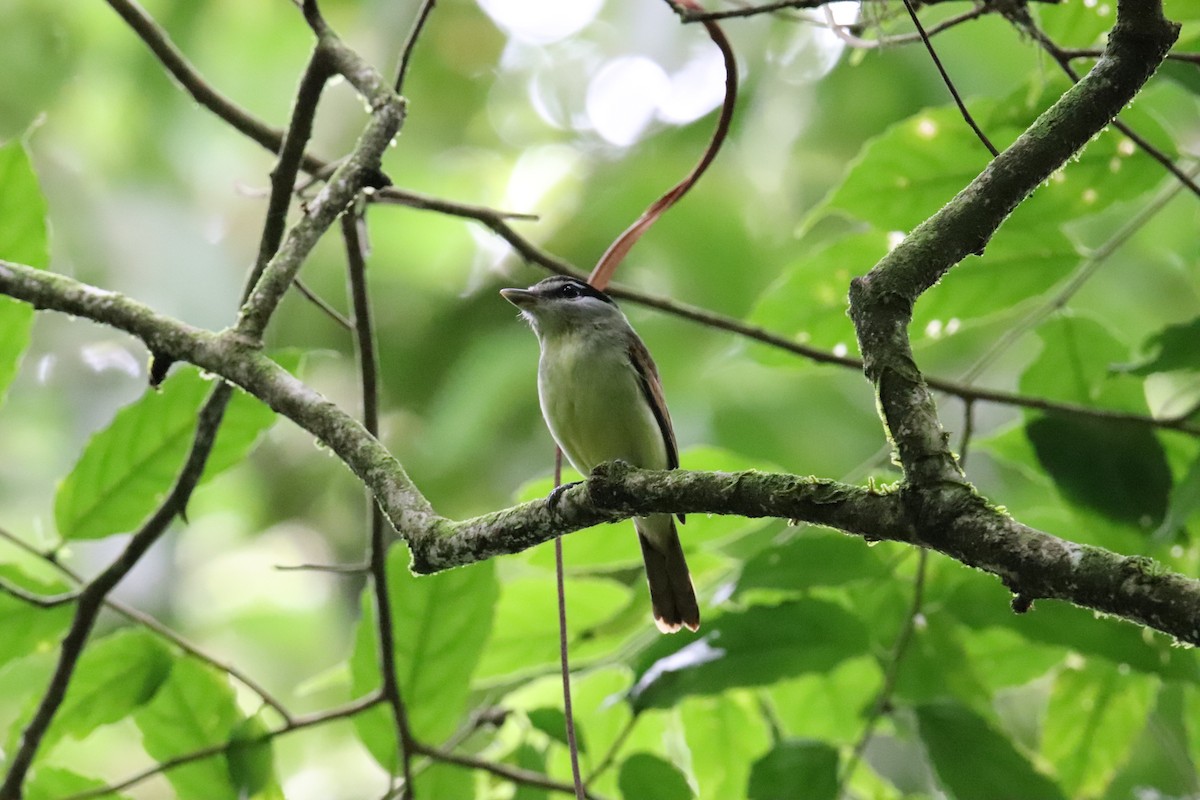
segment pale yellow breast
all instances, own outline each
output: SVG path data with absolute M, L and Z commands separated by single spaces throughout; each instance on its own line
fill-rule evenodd
M 584 475 L 603 461 L 620 459 L 642 468 L 663 469 L 667 467 L 666 447 L 657 420 L 642 393 L 636 373 L 628 362 L 625 349 L 618 345 L 587 346 L 578 336 L 568 336 L 555 343 L 553 352 L 543 352 L 539 367 L 538 385 L 542 411 L 552 434 L 573 466 Z

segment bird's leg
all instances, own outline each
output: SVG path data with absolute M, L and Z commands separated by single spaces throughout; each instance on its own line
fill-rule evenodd
M 549 508 L 553 510 L 557 506 L 561 499 L 562 494 L 567 490 L 584 482 L 582 481 L 576 481 L 556 486 L 546 498 L 546 503 Z

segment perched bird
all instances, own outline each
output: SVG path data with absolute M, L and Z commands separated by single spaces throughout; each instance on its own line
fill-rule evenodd
M 519 309 L 540 340 L 538 391 L 542 413 L 551 434 L 573 466 L 585 477 L 599 463 L 619 459 L 645 469 L 673 469 L 679 466 L 677 446 L 656 367 L 646 347 L 610 296 L 573 277 L 551 276 L 526 289 L 506 288 L 499 293 Z M 673 517 L 666 513 L 633 519 L 642 551 L 656 625 L 662 632 L 676 632 L 684 626 L 693 631 L 699 628 L 699 608 Z

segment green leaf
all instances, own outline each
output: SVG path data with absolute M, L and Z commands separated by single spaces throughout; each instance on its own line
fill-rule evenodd
M 234 727 L 230 736 L 230 745 L 227 755 L 231 779 L 240 796 L 249 797 L 261 796 L 265 792 L 278 789 L 274 759 L 274 751 L 270 742 L 262 739 L 269 729 L 260 712 L 243 720 Z
M 1200 509 L 1200 454 L 1192 462 L 1183 478 L 1172 488 L 1166 515 L 1158 530 L 1154 534 L 1155 539 L 1169 539 L 1185 526 L 1189 518 Z
M 512 757 L 518 767 L 539 773 L 546 774 L 546 759 L 543 753 L 530 745 L 523 743 L 516 750 Z M 550 800 L 550 793 L 545 789 L 525 784 L 516 784 L 513 800 Z
M 470 690 L 470 682 L 490 633 L 498 589 L 491 560 L 428 576 L 415 576 L 408 570 L 410 556 L 406 547 L 397 543 L 387 557 L 388 593 L 393 619 L 394 650 L 399 684 L 407 705 L 409 723 L 415 737 L 423 741 L 440 741 L 456 728 Z M 362 594 L 363 614 L 356 631 L 350 664 L 353 695 L 362 696 L 378 688 L 380 681 L 374 595 L 370 586 Z M 387 770 L 396 767 L 397 743 L 390 710 L 382 705 L 354 718 L 356 731 L 374 758 Z
M 1144 389 L 1145 400 L 1152 416 L 1159 419 L 1200 418 L 1200 370 L 1178 370 L 1173 372 L 1155 373 L 1145 378 Z
M 237 706 L 233 689 L 224 673 L 193 658 L 183 657 L 175 660 L 169 676 L 151 702 L 134 713 L 134 720 L 141 732 L 143 747 L 150 756 L 160 762 L 205 748 L 227 744 L 242 718 Z M 173 769 L 165 773 L 179 800 L 239 800 L 239 793 L 233 782 L 226 754 L 217 755 Z
M 701 634 L 660 638 L 639 657 L 638 680 L 630 695 L 635 708 L 670 707 L 684 696 L 714 694 L 729 688 L 767 685 L 779 679 L 808 672 L 828 670 L 847 659 L 865 652 L 869 642 L 864 622 L 840 606 L 824 600 L 804 599 L 771 606 L 752 606 L 744 611 L 725 613 L 706 625 Z
M 172 670 L 171 655 L 160 639 L 144 629 L 130 628 L 108 635 L 90 644 L 83 652 L 65 697 L 45 740 L 47 746 L 67 734 L 75 739 L 82 739 L 98 727 L 120 721 L 149 703 L 167 679 Z
M 68 539 L 94 539 L 134 529 L 154 509 L 171 488 L 190 447 L 197 422 L 197 414 L 215 384 L 193 368 L 182 368 L 169 377 L 157 391 L 148 389 L 140 399 L 120 410 L 106 428 L 95 434 L 58 490 L 55 502 L 55 520 L 60 534 Z M 202 479 L 207 480 L 243 459 L 276 418 L 273 410 L 237 389 L 227 408 Z
M 1195 765 L 1200 767 L 1200 688 L 1191 687 L 1181 692 L 1179 700 L 1182 706 L 1182 711 L 1185 722 L 1187 751 L 1191 761 Z
M 55 647 L 70 621 L 73 612 L 70 604 L 59 605 L 51 608 L 42 608 L 23 601 L 0 589 L 0 666 L 35 651 Z M 33 593 L 43 596 L 52 596 L 68 590 L 67 585 L 59 581 L 44 581 L 26 573 L 14 565 L 0 564 L 0 579 Z
M 28 156 L 21 142 L 12 141 L 0 146 L 0 227 L 0 259 L 45 269 L 49 261 L 46 219 L 47 206 Z M 16 374 L 28 343 L 35 311 L 30 305 L 0 296 L 0 405 L 4 400 L 8 387 Z
M 1107 788 L 1104 800 L 1119 800 L 1136 797 L 1169 798 L 1185 798 L 1189 800 L 1200 795 L 1200 774 L 1197 770 L 1198 763 L 1189 757 L 1188 726 L 1196 724 L 1196 717 L 1187 715 L 1186 694 L 1189 690 L 1181 684 L 1165 683 L 1159 689 L 1155 708 L 1146 725 L 1139 732 L 1138 739 L 1130 750 L 1129 759 Z
M 924 110 L 893 126 L 866 144 L 842 181 L 825 201 L 824 208 L 864 221 L 882 231 L 909 231 L 944 205 L 986 166 L 990 156 L 963 122 L 957 108 L 947 106 Z M 981 112 L 980 104 L 976 104 L 976 112 Z
M 1200 666 L 1193 653 L 1174 646 L 1168 636 L 1150 635 L 1144 628 L 1114 618 L 1099 616 L 1090 611 L 1060 601 L 1038 600 L 1031 611 L 1020 615 L 1014 614 L 1009 607 L 1011 596 L 999 581 L 987 576 L 962 573 L 958 586 L 947 594 L 942 607 L 970 628 L 1002 627 L 1014 631 L 1029 641 L 1051 645 L 1087 656 L 1097 656 L 1113 664 L 1170 680 L 1200 683 Z
M 568 740 L 566 732 L 566 718 L 564 713 L 561 709 L 548 707 L 528 711 L 527 716 L 534 727 L 552 739 L 564 745 L 568 745 Z M 576 741 L 579 753 L 586 754 L 588 751 L 583 731 L 576 727 Z
M 1085 405 L 1095 405 L 1102 402 L 1120 409 L 1142 412 L 1146 410 L 1140 384 L 1126 376 L 1113 375 L 1111 366 L 1127 357 L 1127 349 L 1102 322 L 1085 316 L 1063 314 L 1047 321 L 1035 330 L 1044 347 L 1038 357 L 1022 374 L 1020 380 L 1020 391 L 1040 397 Z
M 69 770 L 52 766 L 44 766 L 34 769 L 24 788 L 24 800 L 57 800 L 98 789 L 108 785 L 106 781 L 81 775 Z M 128 800 L 128 795 L 111 792 L 93 796 L 98 800 Z
M 782 729 L 792 736 L 850 742 L 862 731 L 862 712 L 874 703 L 882 686 L 883 672 L 874 657 L 863 656 L 843 663 L 831 670 L 778 681 L 764 690 L 772 702 L 775 717 Z
M 557 664 L 559 660 L 559 637 L 556 606 L 556 584 L 553 576 L 545 575 L 536 577 L 521 577 L 505 582 L 495 607 L 495 622 L 476 674 L 481 681 L 507 678 Z M 566 596 L 572 654 L 578 657 L 578 648 L 586 644 L 583 640 L 600 625 L 627 608 L 634 594 L 629 588 L 612 579 L 568 577 Z M 623 543 L 636 549 L 636 543 L 621 535 Z
M 745 795 L 752 763 L 770 749 L 771 741 L 763 716 L 754 699 L 745 692 L 730 692 L 714 697 L 690 698 L 684 701 L 680 714 L 684 733 L 691 756 L 691 767 L 702 798 L 738 798 Z
M 1055 767 L 1061 786 L 1069 796 L 1098 797 L 1119 767 L 1126 759 L 1153 706 L 1158 681 L 1136 674 L 1122 674 L 1116 666 L 1093 660 L 1078 669 L 1063 669 L 1056 677 L 1045 714 L 1042 732 L 1042 753 Z
M 471 800 L 476 797 L 475 779 L 471 771 L 454 765 L 434 763 L 415 777 L 416 790 L 414 794 L 419 797 L 434 800 L 438 798 L 452 798 L 456 800 Z
M 1076 48 L 1103 47 L 1102 36 L 1113 27 L 1115 6 L 1109 4 L 1076 2 L 1037 7 L 1036 14 L 1044 32 L 1062 48 Z
M 822 742 L 798 740 L 786 740 L 776 745 L 769 753 L 758 760 L 752 766 L 747 795 L 749 800 L 836 800 L 838 793 L 838 753 L 836 749 Z
M 658 800 L 689 800 L 694 797 L 685 777 L 675 766 L 656 755 L 642 752 L 633 754 L 623 761 L 620 770 L 619 785 L 622 796 L 626 800 L 644 800 L 649 797 Z
M 855 349 L 857 340 L 853 325 L 847 314 L 849 284 L 854 275 L 864 273 L 888 252 L 889 244 L 887 234 L 877 230 L 844 237 L 802 256 L 786 267 L 781 277 L 763 292 L 747 320 L 751 324 L 794 338 L 797 342 L 827 349 L 842 347 L 849 351 Z M 768 364 L 795 367 L 798 362 L 795 356 L 772 348 L 757 348 L 754 354 Z
M 1116 370 L 1144 376 L 1159 372 L 1165 372 L 1184 369 L 1191 370 L 1200 370 L 1200 315 L 1188 322 L 1168 325 L 1147 339 L 1140 347 L 1143 357 L 1135 363 L 1115 366 Z
M 920 735 L 933 765 L 945 789 L 957 800 L 1059 800 L 1066 797 L 1060 788 L 1044 775 L 1038 772 L 1013 744 L 984 719 L 966 707 L 949 701 L 920 705 L 916 709 Z
M 1165 452 L 1153 430 L 1146 426 L 1114 425 L 1104 420 L 1055 414 L 1049 414 L 1027 422 L 1025 431 L 1042 465 L 1065 498 L 1078 505 L 1095 510 L 1107 517 L 1149 531 L 1158 526 L 1166 516 L 1172 479 Z
M 888 567 L 880 556 L 860 539 L 832 531 L 810 528 L 802 531 L 785 543 L 767 548 L 746 562 L 737 586 L 738 594 L 754 589 L 774 589 L 801 592 L 820 586 L 835 586 L 858 580 L 876 579 L 887 573 Z
M 1080 261 L 1076 246 L 1056 226 L 1036 221 L 1025 224 L 1006 223 L 995 235 L 982 256 L 968 258 L 956 266 L 922 296 L 914 311 L 910 334 L 916 344 L 954 334 L 957 327 L 1008 312 L 1023 302 L 1032 299 L 1038 301 L 1058 283 L 1066 278 Z

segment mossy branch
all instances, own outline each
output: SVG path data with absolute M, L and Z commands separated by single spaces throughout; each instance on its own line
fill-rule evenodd
M 1116 24 L 1110 34 L 1105 54 L 1082 80 L 1073 86 L 950 202 L 915 229 L 866 275 L 852 281 L 850 292 L 850 310 L 864 359 L 864 371 L 876 388 L 883 419 L 897 451 L 907 481 L 916 485 L 966 482 L 938 418 L 935 400 L 914 360 L 907 330 L 917 298 L 964 258 L 981 253 L 1004 220 L 1033 191 L 1107 126 L 1121 109 L 1130 102 L 1161 63 L 1177 37 L 1180 27 L 1164 18 L 1159 0 L 1119 0 Z
M 433 572 L 520 550 L 586 527 L 652 512 L 706 513 L 779 518 L 831 527 L 872 540 L 893 540 L 925 546 L 997 575 L 1024 597 L 1057 598 L 1147 625 L 1193 644 L 1200 644 L 1200 582 L 1168 571 L 1146 559 L 1125 557 L 1101 549 L 1076 544 L 1024 526 L 984 502 L 969 487 L 955 482 L 935 487 L 878 491 L 811 477 L 757 472 L 723 473 L 637 470 L 620 463 L 601 465 L 583 484 L 566 489 L 552 501 L 539 500 L 463 521 L 453 521 L 438 515 L 398 462 L 358 421 L 290 374 L 234 332 L 212 333 L 166 317 L 127 297 L 27 266 L 0 260 L 0 292 L 35 306 L 97 321 L 139 337 L 150 350 L 167 351 L 242 388 L 322 441 L 372 490 L 382 510 L 412 550 L 416 572 Z

